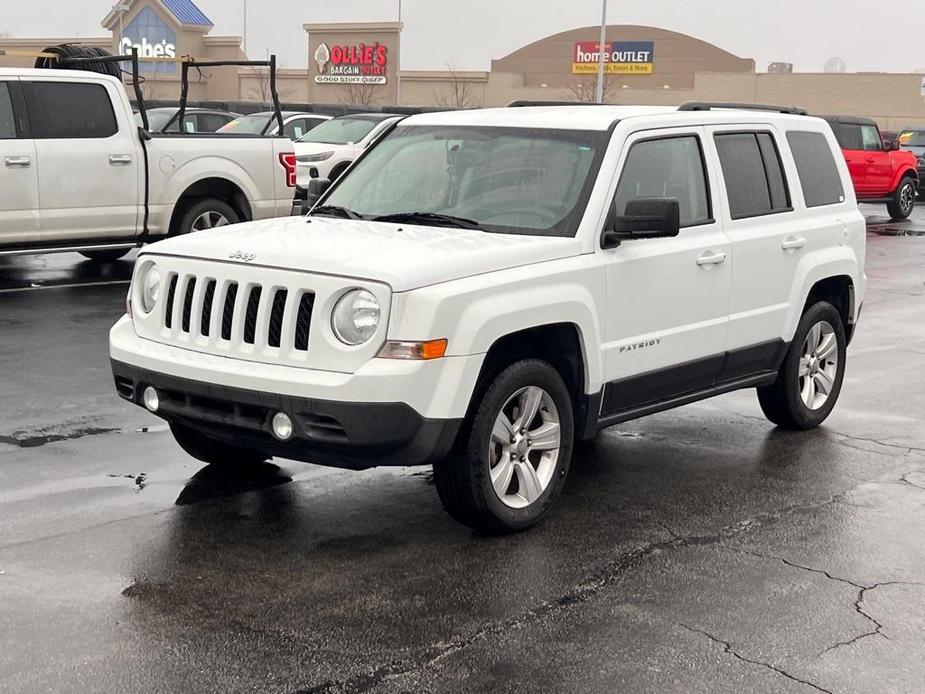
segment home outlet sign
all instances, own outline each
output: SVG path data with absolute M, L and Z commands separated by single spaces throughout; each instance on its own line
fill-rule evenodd
M 151 7 L 146 5 L 130 23 L 125 26 L 120 43 L 120 47 L 123 52 L 129 52 L 132 47 L 137 47 L 140 57 L 155 58 L 175 58 L 177 54 L 176 44 L 177 40 L 176 33 Z M 176 64 L 167 62 L 159 63 L 142 62 L 139 68 L 141 72 L 156 73 L 171 73 L 176 71 Z
M 337 45 L 330 46 L 326 43 L 321 43 L 315 51 L 314 58 L 318 73 L 314 78 L 315 83 L 322 84 L 387 84 L 388 54 L 387 46 L 377 42 L 373 44 Z

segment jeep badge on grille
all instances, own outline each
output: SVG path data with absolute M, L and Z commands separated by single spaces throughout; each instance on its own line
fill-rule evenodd
M 229 254 L 229 259 L 234 260 L 240 260 L 244 262 L 251 262 L 256 258 L 256 254 L 252 253 L 246 253 L 240 250 L 238 250 Z

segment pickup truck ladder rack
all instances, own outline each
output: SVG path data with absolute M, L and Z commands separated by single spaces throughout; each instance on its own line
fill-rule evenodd
M 687 102 L 678 107 L 678 111 L 709 111 L 717 109 L 722 110 L 741 110 L 762 111 L 796 115 L 809 115 L 805 109 L 794 106 L 787 106 L 745 103 L 703 102 L 693 101 Z
M 277 87 L 277 58 L 275 54 L 265 61 L 234 60 L 224 61 L 199 61 L 189 56 L 179 61 L 181 65 L 181 94 L 179 109 L 161 130 L 167 130 L 173 123 L 178 121 L 182 122 L 187 107 L 189 87 L 189 68 L 222 67 L 228 66 L 251 67 L 264 67 L 269 69 L 270 89 L 273 104 L 274 118 L 268 121 L 261 134 L 265 134 L 275 118 L 278 125 L 280 135 L 282 135 L 284 127 Z

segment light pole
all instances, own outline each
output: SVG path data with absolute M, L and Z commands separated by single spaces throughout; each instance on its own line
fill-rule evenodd
M 605 47 L 607 20 L 607 0 L 602 0 L 602 15 L 600 31 L 599 50 L 599 58 L 597 79 L 596 92 L 596 102 L 602 104 L 604 100 L 605 57 L 604 51 Z
M 402 28 L 401 24 L 402 20 L 402 0 L 398 0 L 398 20 L 399 24 L 398 45 L 398 60 L 396 66 L 396 105 L 401 105 L 401 77 L 400 72 L 401 68 L 400 61 L 401 50 Z
M 120 54 L 122 41 L 124 37 L 124 16 L 132 7 L 126 3 L 118 3 L 111 8 L 118 13 L 119 19 L 119 35 L 116 48 L 116 54 Z
M 247 55 L 247 39 L 248 19 L 247 4 L 247 0 L 243 0 L 243 34 L 242 38 L 243 50 L 246 58 Z

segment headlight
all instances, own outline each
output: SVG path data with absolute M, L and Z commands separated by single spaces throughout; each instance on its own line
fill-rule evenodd
M 154 309 L 159 298 L 159 294 L 161 282 L 161 275 L 160 271 L 154 263 L 150 263 L 143 268 L 138 279 L 139 283 L 139 292 L 142 310 L 146 313 L 150 313 Z
M 332 151 L 315 154 L 296 156 L 297 162 L 302 163 L 311 163 L 324 161 L 331 158 L 335 153 Z
M 379 303 L 375 296 L 367 290 L 356 289 L 350 291 L 338 300 L 332 312 L 332 328 L 337 338 L 347 345 L 356 346 L 364 343 L 371 339 L 379 325 L 381 311 Z

